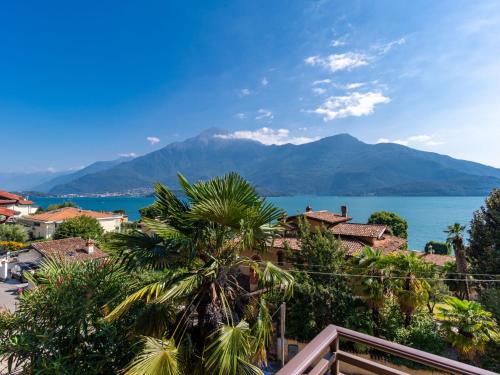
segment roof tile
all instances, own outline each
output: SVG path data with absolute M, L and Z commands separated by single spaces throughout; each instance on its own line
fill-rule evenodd
M 53 221 L 56 222 L 74 218 L 80 216 L 85 216 L 92 217 L 98 219 L 110 218 L 120 216 L 110 212 L 101 212 L 86 210 L 82 210 L 78 208 L 72 207 L 67 207 L 59 209 L 29 216 L 27 218 L 32 220 L 45 222 L 49 222 Z
M 72 237 L 63 239 L 33 243 L 31 247 L 40 252 L 43 256 L 50 257 L 56 257 L 73 260 L 78 260 L 97 259 L 106 257 L 105 253 L 97 247 L 95 245 L 93 253 L 89 254 L 85 251 L 86 242 L 87 241 L 79 237 Z

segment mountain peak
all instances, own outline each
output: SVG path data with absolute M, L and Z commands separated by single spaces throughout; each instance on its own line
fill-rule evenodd
M 196 136 L 193 138 L 203 139 L 212 138 L 216 135 L 226 134 L 230 133 L 226 130 L 224 130 L 216 127 L 212 127 L 202 131 Z

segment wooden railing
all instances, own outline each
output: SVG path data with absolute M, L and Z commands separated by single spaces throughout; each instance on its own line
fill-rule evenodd
M 340 361 L 380 375 L 409 375 L 404 372 L 381 364 L 340 350 L 339 343 L 340 338 L 350 341 L 360 343 L 396 356 L 408 359 L 448 373 L 464 375 L 495 375 L 495 373 L 459 362 L 375 337 L 333 325 L 329 325 L 279 371 L 276 375 L 302 375 L 309 369 L 308 375 L 321 375 L 330 370 L 333 375 L 340 374 L 339 369 Z

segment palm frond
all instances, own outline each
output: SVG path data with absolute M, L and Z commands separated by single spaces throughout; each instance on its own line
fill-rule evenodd
M 254 357 L 256 361 L 259 365 L 267 366 L 267 349 L 270 345 L 272 334 L 272 319 L 265 301 L 266 300 L 262 298 L 259 302 L 257 315 L 256 320 L 251 329 L 253 338 L 253 347 Z
M 129 270 L 141 268 L 154 269 L 163 269 L 168 263 L 169 254 L 165 247 L 161 245 L 162 238 L 135 230 L 130 233 L 112 233 L 106 244 L 106 249 L 112 258 Z
M 289 273 L 285 271 L 271 262 L 266 262 L 264 269 L 261 269 L 259 265 L 256 263 L 253 264 L 253 269 L 257 272 L 259 279 L 259 283 L 260 287 L 267 288 L 272 290 L 276 289 L 280 289 L 285 296 L 287 298 L 291 296 L 293 292 L 294 282 L 294 277 Z
M 178 350 L 173 340 L 162 340 L 151 337 L 144 337 L 144 348 L 141 353 L 137 356 L 125 371 L 125 375 L 180 375 L 182 367 L 179 360 L 180 358 Z
M 134 293 L 130 295 L 126 298 L 107 315 L 106 318 L 109 321 L 113 321 L 119 318 L 126 312 L 138 301 L 143 300 L 147 302 L 152 301 L 159 297 L 164 290 L 168 287 L 168 282 L 164 281 L 160 282 L 156 282 L 143 287 Z
M 213 336 L 213 341 L 207 348 L 207 354 L 206 365 L 212 372 L 221 375 L 237 375 L 241 374 L 250 375 L 262 375 L 261 370 L 248 362 L 248 358 L 252 355 L 251 341 L 252 343 L 251 331 L 246 321 L 241 321 L 235 326 L 223 325 Z

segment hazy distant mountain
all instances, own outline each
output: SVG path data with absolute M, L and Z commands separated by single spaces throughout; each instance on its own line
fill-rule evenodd
M 485 195 L 494 187 L 500 187 L 500 169 L 433 153 L 420 151 L 396 144 L 366 144 L 347 134 L 336 135 L 303 145 L 268 146 L 249 140 L 224 139 L 214 136 L 224 131 L 212 129 L 184 141 L 173 143 L 157 151 L 99 172 L 87 174 L 71 181 L 51 188 L 51 193 L 81 193 L 116 192 L 148 187 L 159 181 L 177 189 L 176 171 L 181 171 L 189 180 L 205 179 L 231 171 L 237 171 L 256 185 L 261 192 L 273 194 L 361 195 Z
M 46 171 L 40 172 L 0 172 L 0 190 L 15 191 L 23 191 L 31 189 L 33 186 L 41 184 L 58 177 L 71 172 L 66 171 L 64 172 L 52 172 Z
M 44 192 L 48 192 L 56 186 L 66 184 L 78 179 L 84 176 L 95 173 L 99 172 L 104 171 L 121 163 L 132 160 L 132 157 L 121 157 L 115 160 L 107 161 L 99 161 L 91 164 L 75 172 L 63 174 L 53 178 L 45 181 L 36 185 L 30 185 L 30 190 Z

